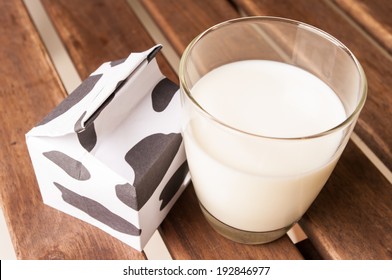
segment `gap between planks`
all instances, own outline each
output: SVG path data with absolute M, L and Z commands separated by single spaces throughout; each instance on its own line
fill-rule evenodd
M 364 29 L 353 19 L 334 2 L 330 0 L 324 0 L 324 2 L 340 16 L 345 20 L 363 36 L 388 60 L 392 62 L 392 57 L 390 53 L 376 40 L 375 41 L 374 37 L 369 34 L 369 32 Z

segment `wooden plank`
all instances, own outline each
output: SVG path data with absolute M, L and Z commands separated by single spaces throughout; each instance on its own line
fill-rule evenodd
M 104 62 L 127 57 L 132 52 L 137 52 L 146 50 L 155 45 L 155 44 L 125 0 L 116 1 L 98 0 L 91 1 L 65 0 L 41 0 L 44 6 L 62 40 L 82 79 L 84 79 L 100 65 Z M 176 82 L 178 78 L 160 53 L 157 59 L 163 73 L 170 79 Z
M 392 55 L 392 2 L 388 0 L 369 1 L 363 0 L 333 0 L 336 4 L 367 32 Z
M 239 13 L 235 9 L 228 1 L 218 1 L 200 0 L 196 1 L 182 0 L 140 0 L 146 9 L 151 15 L 157 24 L 162 30 L 177 52 L 178 54 L 182 54 L 187 45 L 200 33 L 210 27 L 220 22 L 234 18 L 239 17 Z
M 392 59 L 368 41 L 366 37 L 354 27 L 332 7 L 325 1 L 314 1 L 311 6 L 307 0 L 289 1 L 280 0 L 274 1 L 271 0 L 263 1 L 234 0 L 238 7 L 250 15 L 271 15 L 282 17 L 290 18 L 311 24 L 331 34 L 345 44 L 356 56 L 361 63 L 367 76 L 369 88 L 369 94 L 364 108 L 362 112 L 355 131 L 374 152 L 389 169 L 392 170 L 392 132 L 391 125 L 389 120 L 392 119 L 392 95 L 388 94 L 392 85 Z
M 326 186 L 301 222 L 308 235 L 324 258 L 343 259 L 390 259 L 392 244 L 390 233 L 392 229 L 392 185 L 379 172 L 357 147 L 350 142 L 339 163 Z M 392 116 L 392 97 L 387 93 L 392 83 L 391 71 L 392 67 L 391 59 L 367 42 L 362 33 L 348 23 L 334 8 L 322 1 L 314 1 L 311 6 L 307 1 L 257 1 L 235 0 L 238 6 L 250 15 L 273 15 L 291 18 L 312 24 L 326 31 L 335 36 L 347 45 L 355 54 L 361 62 L 368 76 L 369 88 L 369 96 L 366 104 L 357 126 L 356 131 L 389 168 L 391 168 L 391 154 L 392 140 L 389 120 Z
M 127 258 L 140 259 L 144 257 L 141 253 L 136 253 L 113 238 L 107 237 L 107 234 L 97 232 L 96 228 L 68 216 L 43 204 L 25 143 L 25 133 L 29 130 L 65 97 L 65 91 L 54 69 L 42 43 L 33 25 L 22 1 L 0 1 L 0 9 L 7 12 L 0 19 L 1 32 L 0 37 L 1 46 L 0 50 L 1 68 L 0 82 L 2 86 L 0 90 L 0 155 L 2 159 L 0 163 L 0 197 L 6 220 L 18 259 L 113 259 L 117 258 L 122 259 Z
M 173 257 L 177 259 L 257 259 L 261 258 L 270 259 L 298 259 L 303 258 L 287 236 L 271 244 L 256 246 L 249 246 L 232 242 L 220 236 L 208 225 L 201 212 L 191 185 L 181 197 L 162 224 L 161 229 L 164 239 Z M 170 0 L 161 1 L 151 0 L 143 0 L 142 2 L 152 17 L 156 22 L 180 55 L 192 39 L 207 28 L 222 21 L 240 16 L 227 1 L 206 1 Z
M 300 223 L 324 259 L 392 259 L 392 185 L 385 179 L 351 141 L 345 151 L 331 177 L 315 202 Z

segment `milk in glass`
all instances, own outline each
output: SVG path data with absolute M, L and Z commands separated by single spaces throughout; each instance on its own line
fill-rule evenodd
M 237 229 L 260 232 L 275 230 L 289 226 L 299 220 L 322 188 L 337 162 L 339 153 L 335 153 L 341 144 L 343 133 L 337 131 L 321 138 L 313 136 L 335 127 L 345 120 L 346 113 L 340 100 L 330 87 L 315 76 L 300 68 L 279 62 L 258 60 L 246 60 L 223 65 L 206 74 L 191 88 L 191 95 L 204 111 L 195 105 L 185 124 L 184 131 L 185 146 L 192 179 L 199 201 L 208 212 L 222 222 Z

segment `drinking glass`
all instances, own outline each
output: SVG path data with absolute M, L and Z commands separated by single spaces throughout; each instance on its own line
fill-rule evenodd
M 183 54 L 180 64 L 180 83 L 182 110 L 182 131 L 192 182 L 203 214 L 214 229 L 225 237 L 241 243 L 258 244 L 270 242 L 281 237 L 300 219 L 315 199 L 331 174 L 350 137 L 367 95 L 367 82 L 362 67 L 351 51 L 335 38 L 320 29 L 304 23 L 284 18 L 268 17 L 245 17 L 221 23 L 208 29 L 193 40 Z M 294 77 L 302 72 L 306 72 L 329 88 L 341 106 L 344 116 L 331 127 L 324 127 L 315 132 L 306 132 L 306 128 L 313 120 L 312 115 L 296 122 L 297 115 L 307 110 L 324 120 L 335 118 L 337 113 L 329 102 L 316 106 L 318 88 L 307 87 L 307 91 L 313 91 L 304 96 L 302 88 L 311 83 Z M 243 101 L 248 98 L 254 84 L 267 84 L 273 79 L 277 80 L 277 86 L 262 92 L 263 98 L 274 99 L 282 87 L 288 92 L 270 106 L 256 100 L 245 107 Z M 212 73 L 218 69 L 240 62 L 243 67 L 215 79 Z M 266 63 L 263 74 L 248 74 L 254 61 Z M 251 130 L 259 125 L 270 127 L 270 132 L 264 133 Z M 195 90 L 202 79 L 205 87 L 214 86 L 212 91 Z M 274 71 L 274 65 L 290 68 L 289 72 Z M 294 121 L 288 127 L 275 134 L 287 121 Z M 292 105 L 302 109 L 297 112 L 288 112 Z M 215 104 L 214 109 L 208 104 L 212 99 Z M 248 117 L 243 123 L 235 121 Z M 322 108 L 324 116 L 317 115 Z M 258 108 L 265 114 L 260 117 Z M 225 113 L 223 118 L 217 110 Z M 268 78 L 273 71 L 276 75 Z M 287 95 L 290 100 L 282 100 Z

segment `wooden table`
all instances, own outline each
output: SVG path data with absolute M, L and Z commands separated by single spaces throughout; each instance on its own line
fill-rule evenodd
M 25 143 L 25 133 L 62 101 L 70 90 L 103 62 L 126 57 L 131 52 L 146 50 L 156 43 L 164 43 L 163 54 L 159 54 L 158 61 L 165 75 L 177 83 L 178 59 L 191 39 L 210 26 L 222 21 L 246 15 L 265 15 L 291 18 L 308 23 L 327 31 L 348 46 L 361 62 L 368 78 L 369 90 L 367 102 L 360 117 L 353 136 L 326 186 L 299 224 L 309 238 L 295 245 L 287 236 L 267 245 L 250 246 L 234 243 L 216 234 L 207 224 L 198 207 L 192 184 L 182 195 L 160 227 L 159 232 L 172 259 L 295 259 L 312 258 L 335 259 L 392 259 L 392 90 L 392 2 L 387 0 L 370 1 L 364 0 L 289 1 L 223 0 L 128 0 L 89 0 L 85 1 L 71 0 L 0 0 L 0 37 L 0 130 L 0 201 L 18 259 L 144 259 L 150 257 L 133 249 L 98 229 L 43 204 Z M 59 41 L 52 39 L 51 31 L 58 37 Z M 49 17 L 49 24 L 44 18 Z

